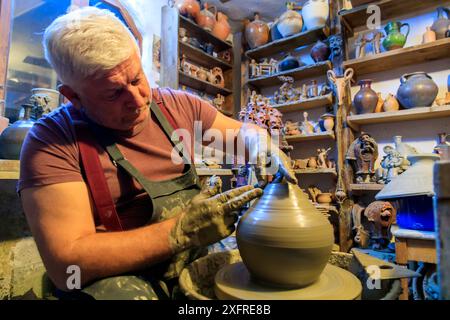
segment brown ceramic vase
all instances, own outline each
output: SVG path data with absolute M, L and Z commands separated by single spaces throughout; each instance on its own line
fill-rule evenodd
M 269 35 L 270 31 L 268 26 L 265 22 L 261 21 L 259 15 L 255 13 L 255 19 L 246 26 L 245 31 L 245 36 L 249 45 L 251 49 L 261 46 L 265 44 L 269 41 Z
M 353 102 L 354 107 L 357 114 L 361 114 L 370 113 L 374 112 L 378 102 L 379 97 L 375 91 L 371 89 L 372 80 L 367 79 L 359 81 L 360 89 L 355 96 Z
M 325 267 L 330 256 L 334 240 L 332 227 L 328 220 L 312 205 L 307 196 L 297 185 L 284 182 L 282 183 L 271 183 L 266 187 L 263 195 L 247 212 L 241 219 L 237 228 L 237 244 L 244 263 L 254 279 L 259 282 L 277 287 L 290 288 L 298 288 L 306 286 L 316 281 Z

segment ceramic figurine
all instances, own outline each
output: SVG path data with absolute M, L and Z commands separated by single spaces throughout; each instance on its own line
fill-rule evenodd
M 386 25 L 384 29 L 386 33 L 386 37 L 383 41 L 383 47 L 388 51 L 401 48 L 405 45 L 408 36 L 410 31 L 410 25 L 407 23 L 403 23 L 396 21 L 398 22 L 390 22 Z M 405 35 L 400 32 L 402 27 L 407 26 L 407 31 Z
M 222 70 L 220 67 L 214 67 L 211 71 L 214 81 L 212 83 L 218 86 L 223 88 L 225 86 L 225 82 Z
M 269 29 L 268 25 L 264 22 L 260 20 L 259 14 L 255 13 L 255 17 L 254 21 L 249 23 L 245 29 L 245 35 L 248 43 L 251 49 L 261 46 L 265 44 L 269 41 Z
M 287 120 L 284 125 L 284 134 L 287 136 L 292 136 L 301 135 L 301 132 L 299 128 L 298 122 L 292 122 L 291 120 Z
M 188 40 L 187 34 L 187 30 L 184 28 L 179 28 L 179 39 L 183 42 L 187 42 Z
M 376 250 L 379 249 L 384 249 L 389 243 L 392 237 L 390 230 L 391 225 L 396 222 L 396 210 L 390 202 L 380 201 L 374 201 L 364 210 L 364 214 L 367 219 L 369 223 L 369 228 L 368 228 L 371 241 L 373 244 L 372 248 Z
M 399 107 L 399 103 L 395 96 L 389 93 L 385 100 L 383 104 L 383 109 L 385 112 L 394 111 L 398 111 L 400 106 Z
M 437 10 L 438 15 L 431 28 L 436 34 L 436 38 L 437 40 L 445 38 L 445 35 L 450 26 L 450 20 L 448 19 L 450 10 L 449 8 L 439 7 Z M 448 16 L 446 17 L 444 16 L 444 12 Z
M 311 82 L 309 86 L 308 95 L 309 98 L 313 98 L 318 96 L 318 89 L 317 80 L 311 80 Z
M 292 9 L 294 7 L 293 3 L 287 2 L 287 8 L 288 10 L 281 15 L 278 20 L 277 24 L 277 28 L 280 33 L 283 37 L 288 37 L 292 35 L 296 34 L 302 31 L 303 23 L 302 15 L 298 12 Z
M 430 43 L 431 42 L 436 41 L 436 34 L 432 29 L 431 31 L 431 27 L 426 27 L 426 31 L 423 35 L 422 42 L 422 44 Z
M 331 148 L 326 149 L 322 148 L 317 150 L 318 155 L 317 156 L 318 161 L 317 162 L 318 168 L 324 168 L 322 169 L 328 168 L 328 154 L 331 149 Z
M 365 34 L 364 33 L 360 33 L 355 43 L 355 57 L 356 59 L 364 57 L 366 54 L 366 49 L 367 39 Z
M 381 177 L 379 177 L 378 182 L 386 184 L 390 182 L 393 178 L 404 172 L 409 166 L 407 159 L 391 146 L 384 146 L 383 150 L 385 154 L 381 161 L 381 167 L 383 170 Z
M 271 58 L 269 62 L 269 64 L 270 64 L 272 68 L 271 70 L 271 74 L 277 74 L 279 72 L 279 68 L 278 66 L 279 62 L 276 60 L 272 58 Z
M 260 76 L 267 76 L 272 74 L 272 65 L 268 60 L 266 57 L 259 65 L 259 72 Z
M 249 65 L 250 69 L 250 72 L 249 77 L 251 78 L 255 78 L 260 76 L 259 71 L 258 65 L 254 59 L 252 59 Z
M 372 38 L 370 42 L 371 42 L 372 46 L 372 53 L 375 54 L 379 54 L 381 51 L 381 39 L 383 36 L 383 34 L 381 30 L 377 29 L 371 32 Z
M 395 146 L 396 151 L 397 151 L 406 159 L 408 156 L 413 155 L 419 154 L 419 151 L 414 147 L 406 143 L 402 142 L 402 136 L 394 136 L 393 138 Z
M 316 169 L 318 167 L 317 158 L 316 156 L 313 156 L 308 159 L 308 168 Z
M 304 118 L 304 122 L 303 120 L 301 127 L 301 131 L 304 133 L 302 134 L 309 135 L 314 134 L 314 126 L 308 119 L 308 112 L 304 112 L 303 114 Z
M 334 69 L 335 72 L 337 76 L 341 76 L 344 75 L 344 71 L 342 66 L 344 59 L 344 42 L 341 34 L 336 34 L 329 37 L 329 44 L 331 52 L 330 59 L 333 65 Z
M 436 146 L 434 148 L 434 152 L 440 155 L 442 160 L 444 160 L 442 157 L 444 153 L 444 148 L 446 148 L 450 146 L 450 142 L 447 141 L 447 137 L 450 136 L 449 134 L 445 133 L 439 133 L 438 136 L 438 142 Z
M 323 27 L 325 26 L 328 19 L 330 9 L 329 6 L 328 0 L 309 0 L 304 3 L 302 10 L 303 19 L 307 30 Z
M 221 94 L 217 94 L 216 98 L 213 101 L 213 105 L 219 110 L 223 110 L 223 108 L 225 101 L 225 97 L 222 95 Z
M 365 80 L 360 80 L 358 84 L 361 86 L 360 90 L 356 94 L 353 101 L 353 105 L 357 114 L 361 114 L 370 113 L 374 112 L 378 102 L 379 98 L 377 94 L 371 87 L 372 80 L 368 79 L 363 79 Z
M 418 107 L 428 107 L 432 105 L 437 95 L 439 90 L 437 84 L 433 80 L 427 73 L 423 72 L 416 72 L 414 73 L 406 74 L 401 77 L 400 81 L 401 83 L 397 92 L 397 98 L 402 106 L 408 109 Z
M 330 82 L 334 85 L 335 89 L 335 93 L 337 97 L 339 107 L 340 106 L 342 106 L 344 102 L 344 98 L 346 98 L 347 92 L 347 88 L 354 74 L 354 70 L 351 68 L 345 70 L 344 76 L 340 77 L 339 78 L 333 70 L 329 70 L 327 73 L 327 77 Z
M 357 183 L 370 183 L 374 182 L 374 178 L 375 172 L 374 168 L 376 159 L 378 158 L 378 146 L 376 142 L 368 133 L 362 132 L 361 134 L 350 146 L 347 153 L 346 158 L 351 165 L 354 171 Z
M 229 63 L 231 63 L 232 60 L 231 55 L 231 50 L 229 49 L 227 50 L 226 50 L 219 52 L 218 57 L 218 58 L 223 60 Z

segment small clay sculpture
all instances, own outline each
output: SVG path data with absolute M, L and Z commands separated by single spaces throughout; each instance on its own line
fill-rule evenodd
M 378 157 L 378 146 L 375 140 L 368 133 L 362 132 L 361 134 L 350 146 L 347 153 L 346 158 L 348 160 L 354 171 L 357 183 L 371 183 L 375 182 L 375 172 L 374 168 L 375 162 Z

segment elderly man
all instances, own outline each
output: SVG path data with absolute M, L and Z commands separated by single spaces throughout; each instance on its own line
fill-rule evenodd
M 222 193 L 213 185 L 201 188 L 194 168 L 187 157 L 179 148 L 180 144 L 176 129 L 185 129 L 194 136 L 194 121 L 202 121 L 202 130 L 215 129 L 224 134 L 227 129 L 240 130 L 237 139 L 244 141 L 250 152 L 261 156 L 264 152 L 257 147 L 268 141 L 264 131 L 223 116 L 210 105 L 189 94 L 169 89 L 151 89 L 142 68 L 138 45 L 128 29 L 109 11 L 89 7 L 74 11 L 58 18 L 46 29 L 43 43 L 46 57 L 57 73 L 62 83 L 59 90 L 70 102 L 37 122 L 26 138 L 21 155 L 21 175 L 18 187 L 26 216 L 49 276 L 61 294 L 71 290 L 68 270 L 79 270 L 81 289 L 74 292 L 100 299 L 155 299 L 169 296 L 174 281 L 185 264 L 196 258 L 204 248 L 230 235 L 237 219 L 236 210 L 262 194 L 261 189 L 248 186 Z M 288 181 L 296 183 L 296 179 L 284 154 L 269 142 L 268 156 Z M 184 158 L 183 162 L 173 162 L 174 154 Z

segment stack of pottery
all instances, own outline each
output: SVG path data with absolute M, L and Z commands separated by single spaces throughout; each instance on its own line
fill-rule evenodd
M 196 17 L 196 21 L 199 26 L 206 30 L 211 32 L 213 29 L 216 23 L 216 16 L 217 12 L 215 7 L 211 7 L 213 8 L 215 12 L 214 13 L 209 10 L 208 3 L 204 3 L 204 8 Z
M 303 20 L 305 25 L 308 30 L 324 27 L 328 19 L 329 13 L 329 5 L 328 0 L 308 0 L 303 6 L 302 10 Z
M 283 37 L 287 37 L 293 35 L 302 31 L 303 26 L 303 22 L 302 15 L 298 12 L 294 10 L 289 9 L 280 16 L 277 23 L 277 28 L 280 33 Z
M 196 18 L 200 11 L 200 5 L 198 1 L 196 0 L 177 0 L 175 3 L 175 7 L 178 9 L 180 14 L 187 17 L 192 18 L 190 19 Z
M 248 43 L 251 49 L 261 46 L 265 44 L 269 41 L 269 29 L 268 25 L 264 22 L 260 20 L 259 14 L 255 13 L 254 21 L 248 23 L 245 29 L 245 35 Z
M 328 45 L 320 40 L 318 40 L 316 44 L 312 47 L 311 52 L 310 54 L 312 58 L 316 63 L 319 62 L 328 60 L 329 57 L 331 53 L 331 51 Z
M 292 288 L 303 287 L 315 282 L 323 271 L 330 256 L 334 240 L 332 227 L 328 220 L 317 210 L 309 200 L 307 195 L 296 185 L 285 182 L 281 183 L 271 183 L 266 187 L 263 195 L 247 212 L 240 221 L 237 230 L 237 242 L 244 264 L 254 278 L 260 282 L 280 287 Z
M 400 103 L 404 108 L 427 107 L 431 106 L 435 99 L 438 93 L 438 87 L 436 84 L 428 74 L 424 72 L 416 72 L 414 73 L 406 74 L 401 77 L 401 84 L 397 92 L 397 97 Z
M 372 80 L 367 79 L 359 81 L 360 89 L 355 96 L 353 101 L 353 105 L 357 114 L 361 114 L 370 113 L 374 112 L 378 102 L 379 97 L 375 91 L 371 89 Z
M 410 26 L 408 23 L 394 22 L 389 22 L 384 29 L 386 33 L 386 37 L 383 41 L 383 46 L 386 51 L 402 48 L 405 44 L 410 31 Z M 407 31 L 405 35 L 400 32 L 402 27 L 407 26 Z
M 438 10 L 438 16 L 436 20 L 434 22 L 431 28 L 436 34 L 436 38 L 437 40 L 442 39 L 446 37 L 446 33 L 449 29 L 450 25 L 450 21 L 448 18 L 450 10 L 448 8 L 440 7 L 436 10 Z M 444 13 L 446 13 L 447 17 L 444 16 Z
M 224 14 L 218 11 L 217 16 L 217 20 L 214 27 L 212 31 L 212 34 L 223 41 L 227 39 L 231 32 L 231 28 L 228 22 L 228 17 Z

